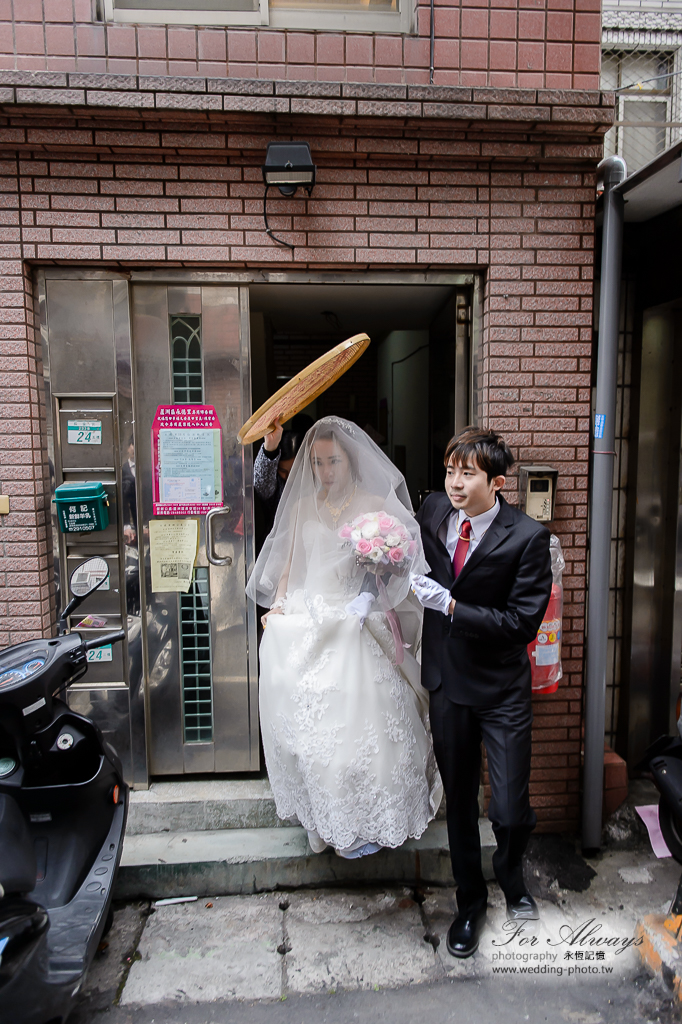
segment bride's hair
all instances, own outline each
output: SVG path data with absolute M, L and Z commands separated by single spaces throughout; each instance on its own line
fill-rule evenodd
M 342 431 L 331 423 L 322 421 L 314 426 L 309 432 L 307 440 L 309 440 L 311 456 L 312 458 L 312 447 L 317 441 L 328 440 L 335 442 L 342 450 L 348 459 L 350 466 L 351 475 L 354 482 L 362 479 L 356 454 L 352 449 Z

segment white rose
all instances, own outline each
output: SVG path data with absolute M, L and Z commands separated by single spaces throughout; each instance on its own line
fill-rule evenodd
M 378 525 L 376 521 L 372 521 L 364 525 L 361 532 L 363 538 L 369 540 L 379 535 L 379 529 Z
M 377 563 L 383 559 L 383 551 L 381 547 L 377 547 L 372 549 L 368 556 L 371 561 Z
M 362 537 L 362 533 L 358 530 L 352 530 L 350 538 L 352 542 L 357 543 Z
M 396 547 L 400 545 L 401 539 L 399 535 L 394 533 L 389 533 L 386 538 L 386 543 L 389 548 Z

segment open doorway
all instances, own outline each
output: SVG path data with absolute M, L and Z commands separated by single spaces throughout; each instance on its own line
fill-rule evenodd
M 361 359 L 306 410 L 315 420 L 328 415 L 340 415 L 364 428 L 400 470 L 404 473 L 415 509 L 426 491 L 443 489 L 443 453 L 452 434 L 469 422 L 469 324 L 471 317 L 471 287 L 466 285 L 428 284 L 285 283 L 250 286 L 253 407 L 257 406 L 310 362 L 341 341 L 363 331 L 373 341 Z

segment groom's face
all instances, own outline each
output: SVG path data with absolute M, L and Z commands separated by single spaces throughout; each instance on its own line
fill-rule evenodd
M 492 508 L 495 502 L 496 492 L 505 484 L 505 476 L 498 476 L 489 481 L 486 471 L 477 466 L 471 459 L 463 465 L 450 460 L 446 470 L 445 490 L 455 510 L 463 509 L 469 517 L 476 516 Z

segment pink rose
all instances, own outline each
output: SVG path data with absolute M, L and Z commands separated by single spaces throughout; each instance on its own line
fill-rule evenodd
M 382 533 L 386 533 L 392 529 L 394 525 L 394 519 L 389 516 L 380 516 L 378 522 L 379 527 Z
M 372 547 L 384 547 L 384 539 L 381 537 L 376 537 L 371 540 Z
M 403 560 L 404 556 L 404 551 L 400 548 L 396 547 L 389 550 L 389 557 L 392 563 L 399 563 Z
M 350 524 L 345 524 L 339 532 L 339 537 L 342 539 L 349 539 L 352 531 Z
M 372 544 L 369 540 L 362 539 L 356 544 L 356 549 L 357 553 L 363 555 L 367 555 L 372 549 Z

